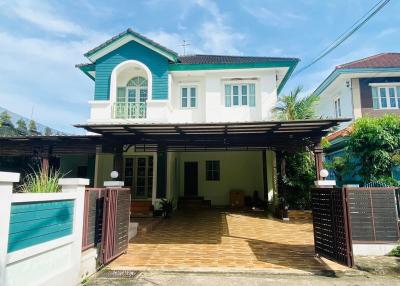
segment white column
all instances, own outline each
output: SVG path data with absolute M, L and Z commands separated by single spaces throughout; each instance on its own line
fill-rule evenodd
M 20 173 L 0 172 L 0 285 L 5 285 L 6 270 L 8 242 L 11 207 L 12 194 L 13 188 L 13 183 L 19 182 L 20 178 Z
M 74 269 L 72 273 L 76 276 L 71 277 L 71 281 L 76 281 L 78 284 L 80 280 L 80 267 L 82 246 L 83 224 L 84 208 L 85 186 L 89 186 L 89 179 L 75 178 L 67 178 L 58 180 L 61 187 L 63 193 L 76 193 L 76 197 L 74 207 L 73 236 L 72 259 Z
M 157 152 L 153 152 L 153 175 L 152 192 L 152 205 L 155 206 L 156 201 L 157 183 Z

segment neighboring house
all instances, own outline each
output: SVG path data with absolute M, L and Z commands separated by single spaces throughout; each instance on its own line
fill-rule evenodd
M 386 114 L 396 114 L 400 115 L 400 53 L 383 53 L 379 54 L 337 66 L 334 70 L 319 86 L 314 93 L 320 97 L 319 103 L 316 107 L 317 114 L 323 118 L 352 118 L 351 122 L 342 123 L 340 127 L 343 129 L 331 134 L 326 137 L 332 145 L 326 151 L 326 159 L 329 160 L 333 157 L 343 155 L 346 139 L 350 128 L 344 128 L 356 120 L 362 117 L 369 116 L 374 117 Z M 357 181 L 359 178 L 357 176 L 351 179 L 347 177 L 347 181 Z M 398 176 L 396 172 L 395 177 Z
M 365 116 L 379 116 L 389 113 L 400 114 L 400 53 L 383 53 L 337 66 L 334 70 L 319 86 L 314 93 L 320 97 L 320 101 L 316 108 L 317 114 L 323 118 L 350 118 L 354 121 L 358 118 Z M 342 127 L 352 123 L 342 123 Z

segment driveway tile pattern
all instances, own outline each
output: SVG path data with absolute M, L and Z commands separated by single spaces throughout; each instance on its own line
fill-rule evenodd
M 312 222 L 305 220 L 286 222 L 268 218 L 262 213 L 230 212 L 212 209 L 187 212 L 176 212 L 172 218 L 166 219 L 150 233 L 132 239 L 129 245 L 128 252 L 120 257 L 110 264 L 110 269 L 189 269 L 198 268 L 211 270 L 215 268 L 232 270 L 237 269 L 263 270 L 268 269 L 292 269 L 304 271 L 335 270 L 345 270 L 345 267 L 329 261 L 315 258 L 314 254 Z

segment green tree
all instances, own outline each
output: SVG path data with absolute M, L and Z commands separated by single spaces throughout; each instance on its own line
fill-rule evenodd
M 391 169 L 393 165 L 398 164 L 400 147 L 400 116 L 392 115 L 387 115 L 377 118 L 359 118 L 354 124 L 354 128 L 350 136 L 348 143 L 347 151 L 349 155 L 356 159 L 354 163 L 359 170 L 359 174 L 365 183 L 373 181 L 382 180 L 391 176 Z
M 11 119 L 12 119 L 11 115 L 6 111 L 3 111 L 0 115 L 0 121 L 1 125 L 5 126 L 14 127 Z
M 310 119 L 315 117 L 315 106 L 318 101 L 319 97 L 313 94 L 307 95 L 301 98 L 300 94 L 302 91 L 302 87 L 299 86 L 289 93 L 291 94 L 281 96 L 278 100 L 277 105 L 273 110 L 273 112 L 278 119 L 283 120 L 289 120 Z
M 48 127 L 46 127 L 44 131 L 44 135 L 48 136 L 52 135 L 52 130 Z
M 310 208 L 310 189 L 315 178 L 315 163 L 311 152 L 288 153 L 284 152 L 281 160 L 280 173 L 285 192 L 283 195 L 285 199 L 285 203 L 289 205 L 290 208 L 299 209 Z M 302 87 L 297 87 L 288 94 L 282 96 L 278 99 L 277 106 L 273 109 L 273 113 L 276 118 L 280 120 L 302 120 L 315 118 L 315 113 L 314 108 L 318 100 L 318 97 L 312 94 L 301 97 Z
M 28 130 L 25 120 L 24 120 L 21 118 L 16 122 L 17 126 L 17 132 L 21 135 L 26 135 L 28 134 Z
M 36 135 L 38 134 L 36 122 L 34 120 L 30 120 L 29 125 L 29 134 L 32 135 Z

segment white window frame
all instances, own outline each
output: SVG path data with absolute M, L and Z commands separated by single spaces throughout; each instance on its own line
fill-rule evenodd
M 255 81 L 250 81 L 246 80 L 248 81 L 224 81 L 222 85 L 222 92 L 224 100 L 223 100 L 225 108 L 241 108 L 245 107 L 250 108 L 255 108 L 257 105 L 257 82 Z M 233 86 L 238 86 L 238 96 L 239 98 L 238 105 L 234 105 L 233 102 Z M 226 99 L 226 95 L 225 91 L 226 85 L 230 85 L 230 100 L 231 98 L 230 106 L 227 107 Z M 254 106 L 250 106 L 250 84 L 254 84 Z M 247 104 L 243 106 L 242 86 L 245 86 L 243 85 L 247 86 L 247 94 L 246 96 L 247 100 Z
M 179 86 L 180 95 L 179 99 L 180 97 L 179 105 L 181 109 L 195 109 L 198 107 L 199 95 L 199 90 L 198 85 L 194 84 L 183 84 Z M 185 108 L 183 105 L 183 89 L 186 88 L 188 92 L 187 97 L 187 105 Z M 191 106 L 191 96 L 190 91 L 191 93 L 191 88 L 194 88 L 195 90 L 195 106 Z
M 400 83 L 395 82 L 393 83 L 378 83 L 370 84 L 371 88 L 376 88 L 377 92 L 378 102 L 378 107 L 373 109 L 378 110 L 391 110 L 400 109 L 400 105 L 399 103 L 400 99 L 400 95 L 399 91 Z M 395 95 L 394 100 L 395 98 L 395 107 L 392 107 L 390 103 L 390 95 L 389 91 L 392 87 Z M 385 89 L 386 93 L 386 107 L 382 107 L 382 104 L 381 89 Z M 371 91 L 372 101 L 374 100 L 372 92 Z
M 342 115 L 341 98 L 339 97 L 335 98 L 334 101 L 335 117 L 337 118 L 341 118 L 342 116 Z

